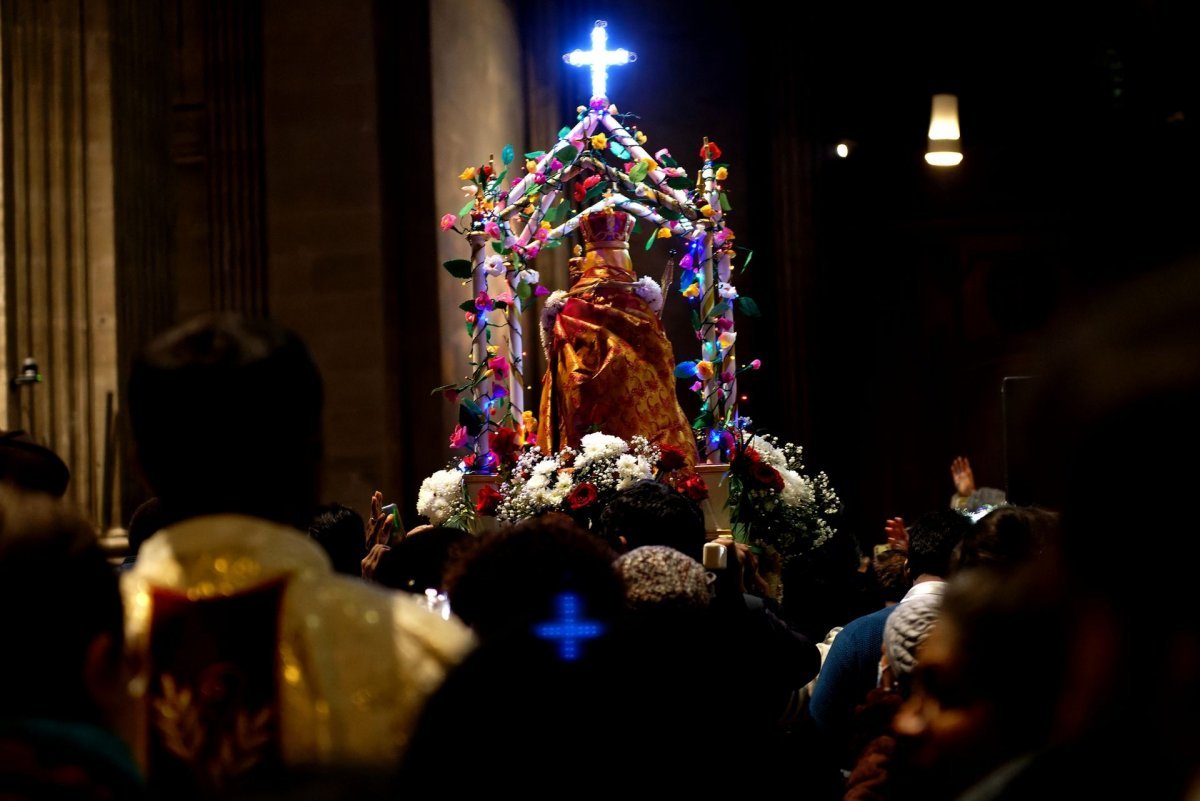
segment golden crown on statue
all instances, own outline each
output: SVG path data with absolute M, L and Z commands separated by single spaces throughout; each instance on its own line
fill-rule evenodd
M 589 246 L 602 247 L 622 247 L 627 245 L 635 220 L 632 216 L 623 211 L 608 208 L 601 211 L 588 214 L 583 217 L 580 226 L 585 241 Z

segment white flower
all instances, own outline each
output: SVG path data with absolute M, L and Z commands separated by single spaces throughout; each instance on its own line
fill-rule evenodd
M 718 284 L 718 291 L 721 297 L 728 300 L 732 300 L 738 298 L 738 293 L 736 289 L 732 284 L 722 282 Z
M 811 484 L 796 472 L 787 468 L 779 470 L 784 482 L 784 487 L 780 497 L 783 503 L 790 506 L 802 506 L 810 503 L 815 499 Z
M 663 307 L 663 297 L 661 288 L 655 280 L 648 276 L 642 276 L 634 285 L 634 293 L 640 298 L 645 301 L 653 313 L 658 314 Z
M 759 436 L 754 436 L 747 445 L 758 452 L 764 462 L 777 470 L 782 471 L 787 469 L 787 460 L 785 454 L 774 446 L 771 442 Z
M 537 270 L 529 269 L 525 269 L 518 272 L 516 276 L 517 283 L 526 283 L 531 285 L 539 283 L 540 279 L 540 275 Z
M 477 191 L 477 187 L 473 184 L 469 185 L 465 185 L 461 187 L 462 191 L 468 196 L 474 196 Z
M 501 276 L 505 274 L 506 270 L 503 258 L 500 255 L 494 254 L 486 258 L 485 262 L 484 269 L 487 274 L 491 276 Z
M 628 452 L 629 446 L 625 441 L 618 437 L 596 432 L 584 436 L 581 440 L 582 455 L 576 461 L 576 467 L 581 467 L 590 462 L 612 458 Z
M 419 491 L 417 507 L 418 514 L 428 517 L 432 525 L 438 526 L 444 523 L 458 511 L 457 507 L 462 506 L 462 497 L 463 475 L 460 471 L 449 469 L 436 472 L 423 481 Z
M 639 456 L 635 456 L 626 453 L 618 457 L 615 467 L 619 478 L 616 488 L 619 491 L 629 488 L 640 480 L 653 478 L 651 466 L 646 460 Z

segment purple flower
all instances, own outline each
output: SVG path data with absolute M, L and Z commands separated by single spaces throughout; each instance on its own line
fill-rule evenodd
M 476 308 L 481 312 L 491 312 L 494 308 L 494 303 L 485 290 L 484 292 L 480 292 L 475 301 Z

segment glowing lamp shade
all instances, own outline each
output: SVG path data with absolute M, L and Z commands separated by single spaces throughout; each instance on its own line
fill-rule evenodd
M 933 96 L 931 120 L 928 134 L 929 144 L 925 159 L 931 166 L 957 166 L 963 159 L 960 144 L 960 130 L 958 118 L 957 96 L 950 94 L 937 94 Z

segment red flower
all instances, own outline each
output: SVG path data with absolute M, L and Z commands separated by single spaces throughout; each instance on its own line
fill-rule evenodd
M 517 433 L 515 429 L 508 427 L 500 427 L 493 434 L 490 441 L 491 447 L 502 463 L 511 463 L 515 462 L 520 449 L 517 439 Z
M 783 480 L 779 473 L 775 469 L 768 465 L 760 462 L 755 462 L 750 467 L 749 474 L 751 479 L 764 487 L 772 490 L 776 492 L 782 492 L 784 485 Z
M 703 145 L 700 151 L 700 158 L 705 159 L 720 159 L 722 151 L 715 142 L 710 141 Z
M 709 498 L 709 491 L 702 477 L 697 474 L 693 474 L 677 485 L 677 491 L 694 501 L 698 503 Z
M 494 172 L 494 168 L 490 164 L 486 164 L 481 167 L 481 172 L 485 178 L 490 178 Z
M 592 175 L 585 179 L 583 183 L 584 190 L 589 190 L 601 181 L 601 175 Z
M 575 202 L 581 202 L 585 199 L 587 192 L 586 188 L 583 186 L 582 182 L 576 182 L 573 189 L 573 198 Z
M 482 516 L 494 516 L 503 498 L 502 494 L 495 490 L 491 485 L 485 484 L 481 489 L 477 500 L 475 510 L 477 515 Z
M 595 485 L 589 482 L 584 482 L 575 487 L 567 497 L 566 499 L 569 506 L 572 510 L 580 510 L 596 502 L 598 495 L 597 489 Z
M 661 471 L 668 472 L 681 468 L 685 466 L 687 462 L 686 457 L 682 449 L 669 444 L 665 444 L 660 447 L 660 456 L 657 465 Z

